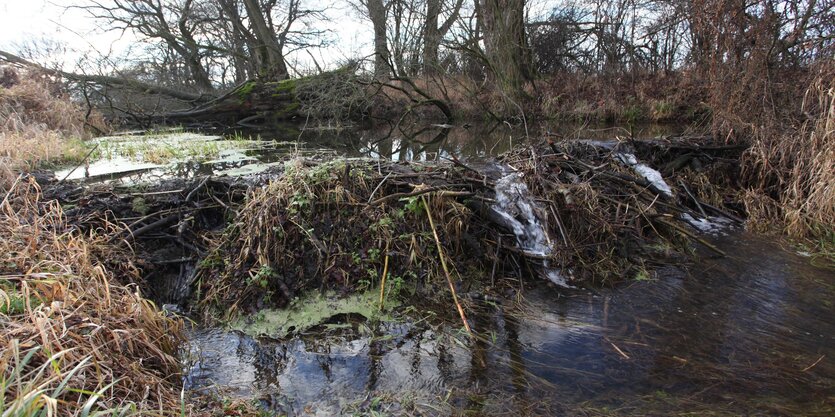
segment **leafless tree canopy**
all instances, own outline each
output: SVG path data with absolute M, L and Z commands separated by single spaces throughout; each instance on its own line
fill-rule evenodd
M 433 79 L 436 85 L 451 79 L 465 79 L 491 88 L 515 105 L 526 100 L 537 79 L 577 74 L 602 80 L 617 80 L 655 74 L 686 73 L 718 80 L 724 72 L 793 70 L 832 56 L 835 19 L 833 0 L 597 0 L 582 2 L 555 0 L 530 5 L 526 0 L 346 0 L 331 5 L 365 22 L 373 48 L 370 56 L 341 57 L 369 64 L 354 66 L 384 84 L 397 79 Z M 250 80 L 270 82 L 322 72 L 322 64 L 314 58 L 308 66 L 300 68 L 287 58 L 298 51 L 312 58 L 311 50 L 327 45 L 329 23 L 326 2 L 315 0 L 78 0 L 68 7 L 85 11 L 102 30 L 128 33 L 139 40 L 129 58 L 95 76 L 130 79 L 121 83 L 146 92 L 179 91 L 173 98 L 192 103 L 211 100 Z M 103 86 L 88 74 L 81 85 L 85 97 L 113 103 L 115 82 Z M 123 101 L 122 107 L 167 108 L 169 97 Z M 16 55 L 46 66 L 34 45 L 24 45 Z M 330 62 L 329 68 L 340 67 L 346 62 Z

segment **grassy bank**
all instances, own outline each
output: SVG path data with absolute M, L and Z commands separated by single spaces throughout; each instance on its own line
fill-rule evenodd
M 3 82 L 0 86 L 0 186 L 8 187 L 13 179 L 16 172 L 33 170 L 58 164 L 79 163 L 88 151 L 83 141 L 90 138 L 93 132 L 101 132 L 109 130 L 105 122 L 97 112 L 88 112 L 79 104 L 72 101 L 64 90 L 62 84 L 43 74 L 33 71 L 20 71 L 10 67 L 0 68 Z
M 105 236 L 97 234 L 82 235 L 67 224 L 57 202 L 41 202 L 39 189 L 32 179 L 20 179 L 6 192 L 1 207 L 0 233 L 5 237 L 0 244 L 0 326 L 3 336 L 0 342 L 0 369 L 4 373 L 0 381 L 1 411 L 3 415 L 34 416 L 46 409 L 51 415 L 72 416 L 98 410 L 114 411 L 117 415 L 142 410 L 163 413 L 178 409 L 178 382 L 179 364 L 175 357 L 181 322 L 164 317 L 154 305 L 140 296 L 136 288 L 120 284 L 138 278 L 138 270 L 132 265 L 130 253 L 112 248 Z M 122 265 L 118 270 L 106 266 Z
M 0 345 L 0 413 L 4 416 L 81 416 L 104 415 L 174 415 L 180 410 L 178 364 L 175 355 L 180 338 L 181 321 L 166 318 L 129 283 L 139 280 L 139 271 L 133 264 L 131 252 L 110 245 L 107 234 L 118 228 L 82 233 L 67 222 L 57 201 L 43 201 L 39 185 L 26 172 L 61 163 L 80 161 L 88 150 L 82 140 L 91 136 L 90 129 L 105 129 L 102 121 L 89 115 L 62 92 L 59 85 L 38 74 L 10 72 L 6 68 L 0 93 L 0 233 L 0 326 L 2 333 Z
M 706 103 L 707 96 L 701 82 L 687 71 L 666 73 L 638 73 L 627 76 L 604 76 L 569 72 L 544 76 L 528 84 L 521 98 L 511 99 L 490 85 L 463 76 L 447 75 L 419 76 L 409 83 L 392 81 L 388 89 L 375 86 L 365 93 L 374 95 L 371 108 L 371 118 L 398 120 L 405 112 L 413 112 L 401 124 L 428 118 L 441 122 L 445 118 L 427 98 L 437 99 L 446 102 L 457 120 L 507 120 L 519 122 L 539 120 L 562 121 L 576 123 L 605 123 L 622 124 L 656 122 L 670 122 L 708 124 L 711 112 Z
M 794 238 L 805 239 L 826 253 L 835 250 L 835 90 L 835 64 L 830 63 L 820 67 L 820 72 L 809 77 L 799 108 L 793 110 L 800 115 L 787 120 L 772 120 L 767 124 L 750 127 L 752 147 L 742 160 L 747 187 L 745 200 L 752 225 L 762 231 L 778 230 Z

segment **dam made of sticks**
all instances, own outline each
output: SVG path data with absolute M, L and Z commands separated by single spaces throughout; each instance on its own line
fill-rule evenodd
M 697 336 L 702 331 L 668 321 L 667 314 L 709 303 L 712 290 L 744 291 L 747 283 L 715 271 L 755 270 L 757 255 L 742 264 L 736 260 L 745 244 L 752 253 L 767 244 L 743 236 L 744 211 L 733 187 L 740 148 L 691 138 L 532 139 L 490 156 L 476 156 L 423 147 L 412 153 L 420 158 L 386 159 L 374 154 L 353 155 L 318 145 L 161 131 L 146 139 L 131 134 L 102 139 L 91 162 L 39 178 L 44 198 L 58 200 L 69 228 L 106 239 L 111 255 L 101 258 L 106 269 L 134 268 L 140 273 L 130 282 L 172 318 L 188 317 L 180 359 L 185 392 L 199 401 L 218 395 L 255 401 L 261 409 L 293 415 L 312 409 L 322 415 L 353 414 L 385 410 L 395 415 L 419 412 L 431 415 L 453 414 L 463 410 L 540 415 L 586 412 L 596 414 L 619 395 L 622 371 L 672 380 L 675 387 L 633 380 L 634 389 L 655 390 L 656 394 L 635 397 L 643 409 L 661 413 L 688 408 L 677 396 L 698 395 L 697 409 L 712 409 L 716 396 L 692 392 L 720 373 L 729 384 L 763 377 L 758 371 L 722 367 L 723 355 L 712 355 L 711 336 L 681 352 L 659 350 L 660 339 Z M 783 378 L 801 378 L 802 384 L 823 384 L 798 406 L 825 410 L 816 393 L 830 385 L 818 376 L 831 367 L 817 364 L 808 376 L 774 364 L 763 370 L 780 377 L 763 388 L 784 399 Z M 710 362 L 693 367 L 695 382 L 686 384 L 683 375 L 653 371 L 651 359 L 657 355 L 689 361 L 687 354 L 710 356 Z M 724 314 L 736 326 L 765 326 L 768 332 L 780 333 L 780 316 L 750 317 Z M 811 336 L 800 345 L 780 350 L 809 366 L 822 345 Z M 587 386 L 595 386 L 608 394 L 592 403 L 572 404 L 586 398 Z M 748 301 L 759 308 L 774 295 L 768 290 L 755 290 Z M 743 392 L 739 405 L 722 410 L 732 413 L 760 401 Z M 688 275 L 691 263 L 717 269 L 702 277 Z M 801 324 L 810 320 L 804 311 L 785 310 Z M 694 298 L 675 299 L 683 284 Z M 570 404 L 549 397 L 559 390 Z M 828 290 L 802 283 L 824 297 Z M 658 391 L 677 398 L 659 402 Z M 410 393 L 402 399 L 392 394 L 400 389 Z M 521 393 L 526 398 L 522 404 L 510 399 Z M 752 335 L 740 330 L 745 345 Z M 429 370 L 413 361 L 435 365 Z M 575 380 L 579 391 L 565 384 Z M 705 322 L 720 326 L 710 315 Z

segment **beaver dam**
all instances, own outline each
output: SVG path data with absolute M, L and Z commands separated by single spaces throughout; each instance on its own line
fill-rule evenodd
M 476 157 L 439 148 L 409 150 L 394 161 L 369 151 L 362 154 L 274 141 L 162 134 L 166 147 L 137 145 L 132 137 L 103 140 L 89 163 L 40 179 L 45 198 L 59 200 L 71 229 L 105 236 L 115 255 L 104 258 L 110 268 L 136 267 L 135 285 L 170 316 L 190 319 L 181 350 L 181 380 L 187 395 L 199 402 L 238 400 L 275 415 L 665 415 L 691 413 L 702 415 L 832 415 L 834 403 L 832 271 L 742 230 L 745 215 L 736 183 L 740 146 L 718 146 L 706 139 L 665 137 L 645 140 L 526 140 L 508 149 Z M 210 156 L 195 161 L 191 153 Z

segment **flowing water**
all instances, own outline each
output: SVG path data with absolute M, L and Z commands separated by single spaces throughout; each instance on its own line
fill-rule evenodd
M 491 208 L 496 216 L 501 217 L 501 223 L 509 226 L 517 241 L 517 247 L 527 254 L 542 258 L 542 274 L 550 281 L 556 285 L 565 288 L 569 287 L 563 272 L 558 268 L 552 266 L 548 257 L 553 254 L 554 248 L 545 223 L 546 216 L 531 197 L 526 185 L 522 180 L 522 174 L 514 172 L 503 172 L 501 177 L 496 181 L 495 190 L 495 197 L 496 203 Z M 506 171 L 510 169 L 498 166 Z
M 717 219 L 685 219 L 730 256 L 716 259 L 709 253 L 699 253 L 693 265 L 659 270 L 649 279 L 595 292 L 547 287 L 544 280 L 528 283 L 523 290 L 500 302 L 468 301 L 468 313 L 477 336 L 471 340 L 457 327 L 420 310 L 393 320 L 371 321 L 349 314 L 339 315 L 296 336 L 275 339 L 215 328 L 194 328 L 184 355 L 186 388 L 195 392 L 219 392 L 233 397 L 257 400 L 266 408 L 295 415 L 835 415 L 835 272 L 810 265 L 812 261 L 761 237 L 724 228 Z M 506 150 L 521 132 L 500 130 L 486 134 L 476 129 L 456 129 L 435 140 L 437 132 L 424 142 L 395 137 L 377 138 L 360 133 L 307 136 L 300 142 L 230 140 L 214 136 L 201 141 L 210 143 L 211 157 L 189 157 L 187 150 L 164 161 L 149 161 L 134 148 L 122 145 L 77 173 L 58 173 L 92 181 L 142 181 L 171 176 L 240 175 L 270 169 L 283 155 L 331 153 L 422 160 L 456 157 L 483 158 Z M 511 219 L 520 249 L 547 255 L 552 246 L 517 174 L 503 171 L 498 178 L 495 210 Z M 546 277 L 559 284 L 562 270 L 543 264 Z M 625 157 L 624 162 L 651 182 L 653 172 L 642 172 L 638 162 Z M 96 173 L 96 163 L 116 168 Z M 167 147 L 180 139 L 164 138 Z
M 697 262 L 683 269 L 665 268 L 651 280 L 596 293 L 575 290 L 564 293 L 535 284 L 521 293 L 521 301 L 501 305 L 475 304 L 470 314 L 478 337 L 471 341 L 455 327 L 427 324 L 415 318 L 396 323 L 356 323 L 311 331 L 305 335 L 283 340 L 262 339 L 217 329 L 196 330 L 191 336 L 187 387 L 197 390 L 222 389 L 234 396 L 259 399 L 265 406 L 294 415 L 335 415 L 374 410 L 396 415 L 418 411 L 425 415 L 471 412 L 475 415 L 680 415 L 832 415 L 835 403 L 835 339 L 833 271 L 811 267 L 809 260 L 753 235 L 738 232 L 716 239 L 715 244 L 729 253 L 729 258 L 713 258 L 706 254 Z

